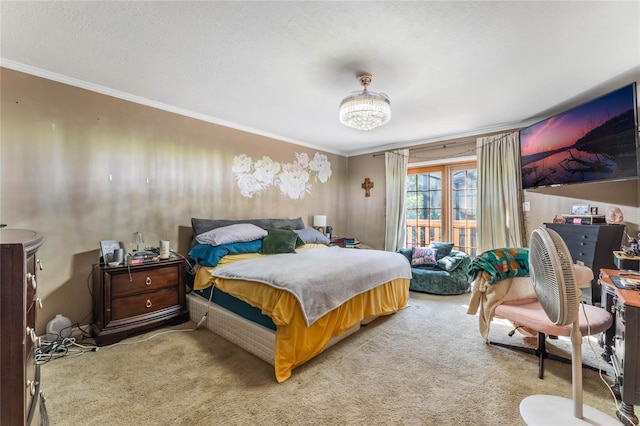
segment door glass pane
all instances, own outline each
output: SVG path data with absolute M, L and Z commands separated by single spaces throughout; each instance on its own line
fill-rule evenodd
M 442 187 L 442 171 L 431 172 L 421 173 L 407 176 L 407 212 L 406 216 L 407 224 L 407 247 L 422 246 L 426 246 L 433 240 L 440 240 L 442 233 L 441 227 L 443 198 Z
M 476 196 L 477 192 L 476 187 L 477 177 L 475 169 L 469 169 L 457 170 L 452 173 L 452 209 L 451 213 L 452 219 L 452 233 L 455 248 L 465 252 L 472 256 L 476 256 L 475 234 L 476 236 Z

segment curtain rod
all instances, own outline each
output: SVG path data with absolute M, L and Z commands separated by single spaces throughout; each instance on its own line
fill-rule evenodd
M 422 157 L 415 155 L 408 155 L 407 158 L 422 160 L 433 160 L 451 158 L 459 157 L 463 156 L 468 153 L 475 152 L 479 149 L 477 146 L 464 151 L 453 155 L 434 157 Z M 499 138 L 487 143 L 490 144 L 498 142 L 511 135 L 520 131 L 518 130 L 509 133 L 505 133 Z M 398 155 L 403 155 L 397 153 L 393 151 L 384 151 L 386 152 L 372 154 L 373 157 L 384 155 L 387 153 Z M 450 143 L 446 143 L 441 146 L 442 149 L 446 148 L 447 146 L 456 145 L 459 141 L 453 141 Z M 440 145 L 432 147 L 427 147 L 427 149 L 435 149 L 440 147 Z

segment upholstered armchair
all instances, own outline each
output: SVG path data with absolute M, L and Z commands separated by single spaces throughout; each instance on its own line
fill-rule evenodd
M 427 247 L 404 248 L 398 251 L 408 259 L 411 265 L 412 277 L 410 284 L 410 290 L 415 291 L 441 295 L 455 295 L 469 292 L 470 288 L 468 272 L 471 264 L 471 257 L 464 252 L 453 249 L 453 243 L 445 243 L 433 242 Z

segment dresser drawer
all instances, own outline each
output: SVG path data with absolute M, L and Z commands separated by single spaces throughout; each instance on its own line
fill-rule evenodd
M 179 268 L 173 265 L 166 266 L 152 269 L 131 271 L 131 279 L 127 271 L 111 274 L 111 297 L 118 297 L 161 288 L 176 286 L 179 280 Z
M 25 365 L 25 373 L 26 381 L 24 385 L 25 399 L 25 418 L 27 418 L 32 408 L 34 398 L 39 390 L 40 373 L 39 370 L 40 366 L 35 364 L 34 352 L 32 349 L 28 355 Z M 30 343 L 30 338 L 27 339 Z
M 150 313 L 170 307 L 175 306 L 179 304 L 179 298 L 178 289 L 176 285 L 171 288 L 166 288 L 154 292 L 142 293 L 135 295 L 125 297 L 113 298 L 111 305 L 111 319 L 113 321 Z
M 560 231 L 559 233 L 567 244 L 574 243 L 591 243 L 595 246 L 597 242 L 598 238 L 598 233 L 586 232 L 564 232 Z M 578 224 L 573 226 L 579 226 Z
M 567 242 L 567 246 L 571 254 L 574 263 L 578 261 L 582 261 L 587 267 L 592 267 L 595 253 L 596 246 L 596 242 Z

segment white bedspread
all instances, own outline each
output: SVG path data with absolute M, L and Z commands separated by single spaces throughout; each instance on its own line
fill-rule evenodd
M 330 247 L 326 249 L 306 250 L 296 253 L 270 255 L 237 262 L 217 269 L 212 272 L 213 277 L 260 282 L 292 293 L 299 302 L 308 327 L 328 312 L 336 308 L 353 297 L 394 279 L 402 278 L 411 279 L 411 266 L 404 255 L 393 252 L 374 250 L 348 249 L 336 247 Z

